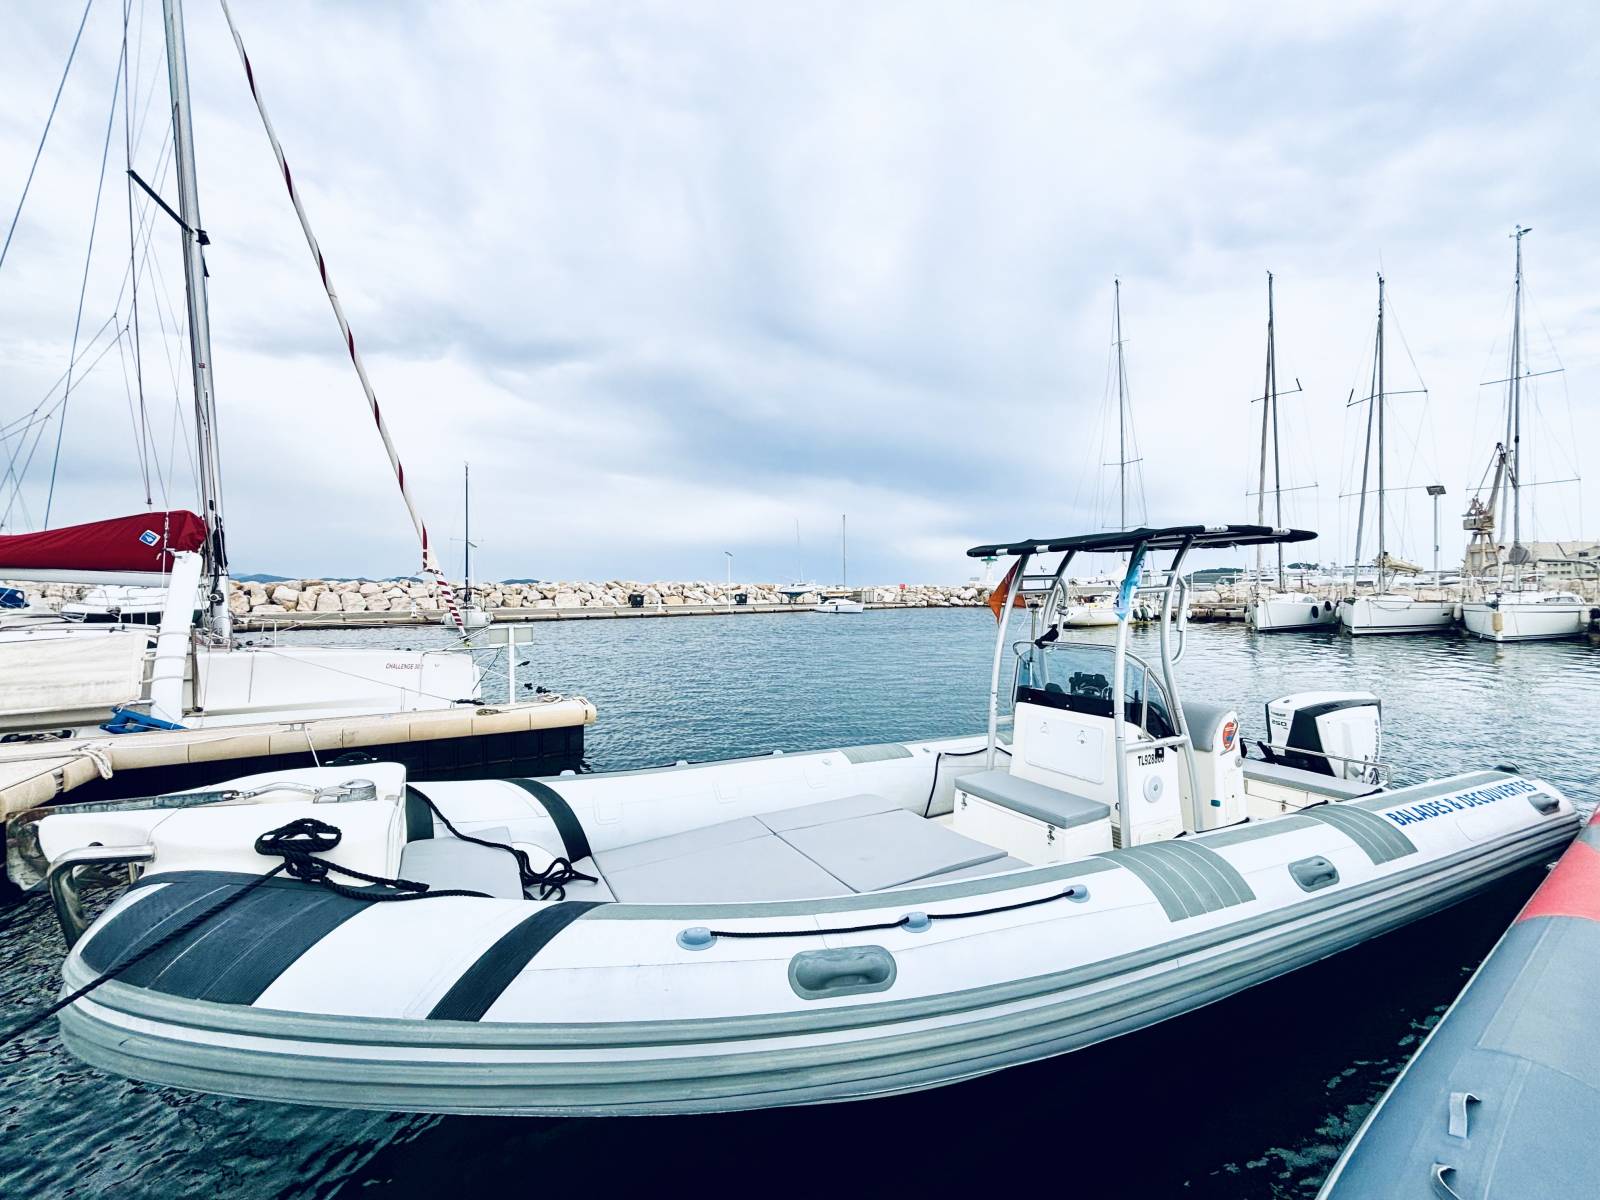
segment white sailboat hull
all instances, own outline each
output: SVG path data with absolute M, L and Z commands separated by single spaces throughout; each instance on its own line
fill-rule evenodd
M 865 605 L 859 601 L 839 599 L 841 600 L 825 600 L 818 603 L 814 606 L 814 611 L 821 613 L 842 614 L 861 613 L 865 611 Z
M 1075 628 L 1087 628 L 1115 626 L 1118 619 L 1114 608 L 1108 604 L 1074 604 L 1067 607 L 1060 622 L 1061 626 Z
M 1339 605 L 1339 622 L 1346 631 L 1354 635 L 1436 633 L 1448 631 L 1453 623 L 1453 605 L 1447 601 L 1420 600 L 1408 596 L 1387 594 L 1347 598 Z
M 1337 625 L 1339 620 L 1338 604 L 1307 593 L 1284 593 L 1255 597 L 1246 610 L 1246 622 L 1259 632 L 1293 631 L 1323 629 Z
M 1582 603 L 1545 603 L 1505 598 L 1496 603 L 1488 601 L 1468 602 L 1462 606 L 1462 623 L 1469 634 L 1480 639 L 1501 642 L 1568 639 L 1582 635 L 1587 623 L 1589 607 Z

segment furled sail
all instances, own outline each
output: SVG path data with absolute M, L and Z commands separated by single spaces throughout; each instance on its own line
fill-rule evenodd
M 205 522 L 196 514 L 186 510 L 149 512 L 33 533 L 0 535 L 0 578 L 33 580 L 81 578 L 97 579 L 109 576 L 161 577 L 171 572 L 174 553 L 200 550 L 208 537 Z

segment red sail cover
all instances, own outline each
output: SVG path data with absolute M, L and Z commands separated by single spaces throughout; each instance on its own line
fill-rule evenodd
M 204 521 L 194 512 L 178 510 L 166 512 L 150 512 L 28 534 L 0 535 L 0 579 L 14 569 L 113 572 L 170 573 L 173 552 L 200 550 L 208 535 Z

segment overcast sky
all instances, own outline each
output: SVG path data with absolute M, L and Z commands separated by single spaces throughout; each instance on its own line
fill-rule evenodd
M 852 581 L 961 581 L 968 544 L 1101 528 L 1116 521 L 1114 420 L 1107 426 L 1113 276 L 1122 276 L 1124 334 L 1147 517 L 1156 522 L 1252 520 L 1268 269 L 1276 273 L 1279 371 L 1283 425 L 1287 520 L 1322 531 L 1316 558 L 1349 559 L 1365 410 L 1345 403 L 1367 393 L 1378 270 L 1392 301 L 1387 384 L 1401 391 L 1390 407 L 1390 484 L 1445 483 L 1444 559 L 1458 560 L 1463 489 L 1481 477 L 1497 434 L 1508 327 L 1514 224 L 1525 223 L 1532 368 L 1567 370 L 1539 379 L 1526 474 L 1557 480 L 1592 465 L 1600 431 L 1599 230 L 1600 9 L 1576 3 L 1165 6 L 972 3 L 235 3 L 235 7 L 263 91 L 434 539 L 451 563 L 459 553 L 461 463 L 470 458 L 480 577 L 721 578 L 728 549 L 744 579 L 837 575 L 839 514 L 849 513 Z M 189 41 L 230 542 L 235 571 L 386 575 L 415 569 L 414 539 L 215 4 L 189 0 Z M 24 419 L 67 365 L 122 32 L 121 0 L 97 0 L 0 280 L 0 421 Z M 140 510 L 145 489 L 127 391 L 132 349 L 113 347 L 75 384 L 62 441 L 52 525 Z M 9 6 L 0 51 L 0 219 L 9 224 L 82 8 L 63 1 Z M 176 231 L 157 215 L 153 259 L 140 284 L 144 388 L 154 451 L 173 506 L 193 505 L 193 481 L 171 424 L 187 385 L 184 345 L 158 331 L 167 304 L 183 305 Z M 173 201 L 157 0 L 130 0 L 133 161 Z M 117 110 L 79 339 L 80 353 L 115 310 L 129 245 L 122 110 Z M 1596 536 L 1600 523 L 1569 484 L 1532 491 L 1541 537 Z M 1432 552 L 1428 503 L 1419 490 L 1390 497 L 1391 550 L 1426 564 Z M 60 414 L 52 415 L 6 529 L 39 526 Z

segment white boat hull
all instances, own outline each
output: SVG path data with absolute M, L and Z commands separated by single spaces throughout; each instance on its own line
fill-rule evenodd
M 825 600 L 815 604 L 814 611 L 821 613 L 842 614 L 861 613 L 865 611 L 865 606 L 861 601 L 845 600 Z
M 1525 603 L 1503 598 L 1498 604 L 1485 601 L 1464 603 L 1462 607 L 1462 624 L 1469 634 L 1480 639 L 1501 642 L 1568 639 L 1580 636 L 1587 626 L 1589 607 L 1583 604 L 1557 604 Z
M 1453 626 L 1453 603 L 1446 601 L 1420 600 L 1405 596 L 1382 595 L 1348 598 L 1339 605 L 1339 622 L 1346 631 L 1354 635 L 1434 633 L 1446 632 Z
M 1255 597 L 1245 611 L 1247 623 L 1259 632 L 1298 631 L 1331 628 L 1339 623 L 1338 603 L 1308 594 L 1275 594 Z
M 60 1015 L 65 1045 L 91 1065 L 137 1079 L 242 1097 L 373 1109 L 570 1116 L 710 1112 L 859 1099 L 937 1086 L 1074 1050 L 1200 1007 L 1441 909 L 1550 856 L 1576 829 L 1574 809 L 1549 786 L 1495 770 L 1311 809 L 1289 821 L 1267 820 L 1069 862 L 811 900 L 653 903 L 442 897 L 415 903 L 372 903 L 281 878 L 193 928 Z M 955 742 L 874 747 L 540 782 L 537 793 L 513 781 L 427 785 L 425 793 L 467 833 L 501 825 L 515 841 L 590 851 L 596 861 L 689 824 L 780 816 L 801 797 L 887 795 L 917 813 L 978 760 L 939 761 Z M 223 870 L 154 872 L 103 914 L 66 960 L 65 985 L 82 986 L 174 914 L 199 912 L 265 869 L 244 842 Z M 374 802 L 303 806 L 349 831 L 386 821 L 365 852 L 392 857 L 414 830 Z M 276 823 L 272 805 L 224 811 L 240 834 Z M 1181 889 L 1171 884 L 1173 855 L 1183 861 Z
M 1087 604 L 1074 604 L 1067 607 L 1060 621 L 1061 626 L 1072 628 L 1089 628 L 1115 626 L 1118 620 L 1115 610 L 1111 605 Z

